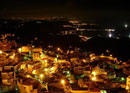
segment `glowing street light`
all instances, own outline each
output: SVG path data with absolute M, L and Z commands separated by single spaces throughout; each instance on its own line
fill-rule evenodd
M 89 57 L 93 57 L 94 55 L 95 54 L 90 54 Z
M 97 73 L 94 71 L 93 70 L 92 75 L 96 76 Z
M 105 51 L 108 53 L 111 51 L 107 50 Z
M 42 74 L 40 74 L 40 78 L 43 78 L 45 76 Z
M 42 74 L 39 75 L 40 79 L 39 78 L 41 85 L 43 83 L 43 79 L 44 75 Z
M 54 68 L 56 67 L 53 67 L 49 69 L 53 70 L 56 69 Z
M 0 54 L 4 53 L 2 52 L 4 51 L 0 50 Z
M 58 48 L 57 47 L 57 51 L 60 51 L 62 49 Z
M 48 70 L 48 68 L 43 69 L 47 72 Z
M 61 82 L 62 85 L 65 85 L 65 80 L 62 79 Z
M 129 90 L 129 86 L 127 84 L 126 89 L 127 90 Z
M 112 57 L 112 54 L 110 54 L 110 57 Z
M 96 81 L 96 77 L 92 77 L 92 79 L 91 77 L 92 81 Z
M 22 48 L 19 48 L 18 51 L 20 54 L 22 52 Z
M 36 74 L 36 70 L 33 70 L 32 74 Z
M 75 51 L 70 51 L 71 54 L 75 53 L 73 52 Z
M 15 53 L 11 56 L 9 57 L 12 59 L 14 59 L 15 55 Z
M 30 75 L 26 75 L 27 78 L 31 78 L 31 76 Z
M 48 62 L 48 60 L 45 60 L 45 62 Z
M 20 69 L 24 69 L 26 65 L 24 64 L 23 63 L 20 67 Z
M 54 62 L 58 62 L 58 59 L 56 58 L 55 57 Z
M 109 32 L 109 38 L 113 37 L 112 36 L 111 32 L 110 34 Z
M 126 29 L 128 26 L 127 24 L 124 25 Z

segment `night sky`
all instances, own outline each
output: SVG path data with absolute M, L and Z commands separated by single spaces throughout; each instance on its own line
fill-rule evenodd
M 25 0 L 3 0 L 1 1 L 0 2 L 0 15 L 1 19 L 3 17 L 48 17 L 57 16 L 74 17 L 78 17 L 90 19 L 97 20 L 103 20 L 105 19 L 110 20 L 108 19 L 115 20 L 122 20 L 126 21 L 130 19 L 130 12 L 129 5 L 128 1 L 124 0 L 121 1 L 117 0 L 103 0 L 105 1 L 95 0 L 96 1 L 92 0 Z

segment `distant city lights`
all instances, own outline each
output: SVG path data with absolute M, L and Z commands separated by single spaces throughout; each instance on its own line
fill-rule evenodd
M 114 29 L 105 29 L 105 31 L 111 32 L 112 30 L 112 32 L 116 30 Z
M 125 46 L 128 46 L 130 41 L 129 24 L 125 23 L 126 24 L 122 23 L 121 26 L 117 27 L 119 24 L 115 25 L 115 30 L 112 26 L 103 27 L 105 25 L 95 24 L 81 23 L 78 21 L 73 21 L 67 25 L 66 20 L 64 25 L 60 20 L 56 21 L 60 27 L 58 31 L 64 27 L 65 33 L 67 32 L 67 34 L 60 34 L 56 33 L 48 34 L 52 32 L 50 32 L 43 34 L 34 34 L 39 29 L 35 30 L 31 29 L 35 32 L 29 33 L 22 33 L 28 30 L 23 31 L 26 26 L 32 22 L 32 26 L 35 26 L 41 29 L 46 23 L 51 22 L 48 27 L 51 28 L 51 24 L 55 21 L 50 19 L 48 21 L 40 20 L 32 20 L 26 23 L 26 21 L 18 21 L 18 25 L 24 23 L 23 28 L 15 30 L 22 32 L 16 35 L 10 34 L 14 38 L 9 38 L 8 34 L 1 34 L 0 47 L 0 83 L 1 87 L 0 92 L 4 90 L 10 92 L 10 87 L 13 93 L 18 93 L 16 92 L 25 93 L 33 93 L 38 92 L 43 93 L 47 92 L 58 93 L 62 92 L 67 93 L 75 92 L 80 93 L 80 92 L 89 93 L 95 92 L 96 93 L 107 93 L 113 91 L 116 93 L 116 91 L 120 91 L 121 93 L 125 93 L 126 91 L 130 91 L 130 61 L 129 50 L 130 48 Z M 0 28 L 1 30 L 1 25 L 7 25 L 6 29 L 10 23 L 10 21 L 4 24 L 2 19 L 0 22 Z M 17 35 L 21 38 L 17 42 Z M 23 37 L 27 34 L 27 38 Z M 119 90 L 122 88 L 124 90 Z M 60 24 L 58 23 L 60 21 Z M 10 25 L 9 28 L 10 31 Z M 44 39 L 44 41 L 41 40 Z

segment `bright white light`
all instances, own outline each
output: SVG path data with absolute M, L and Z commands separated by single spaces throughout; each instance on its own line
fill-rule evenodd
M 21 53 L 22 52 L 22 48 L 19 48 L 18 51 L 19 52 Z
M 125 24 L 125 28 L 129 27 L 127 26 L 129 25 Z
M 112 29 L 112 31 L 115 31 L 115 29 Z
M 129 33 L 129 37 L 130 39 L 130 35 Z
M 109 35 L 109 38 L 113 37 L 112 36 L 111 32 Z

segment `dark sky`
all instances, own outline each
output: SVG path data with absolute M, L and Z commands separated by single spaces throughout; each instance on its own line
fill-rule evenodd
M 1 1 L 0 2 L 0 17 L 37 17 L 54 16 L 59 16 L 76 17 L 84 17 L 90 19 L 95 19 L 99 20 L 100 19 L 105 20 L 103 19 L 120 20 L 118 19 L 124 20 L 128 20 L 130 15 L 130 9 L 128 1 L 122 0 L 123 1 L 117 0 L 25 0 L 3 0 Z

